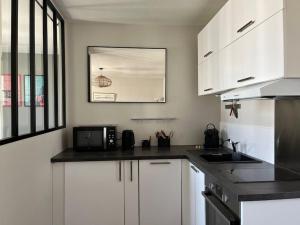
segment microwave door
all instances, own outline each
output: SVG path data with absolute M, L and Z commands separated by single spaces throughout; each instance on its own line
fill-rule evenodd
M 222 202 L 210 192 L 203 192 L 202 195 L 204 196 L 206 203 L 206 225 L 240 225 L 240 223 L 239 218 L 236 217 L 231 210 L 224 206 Z

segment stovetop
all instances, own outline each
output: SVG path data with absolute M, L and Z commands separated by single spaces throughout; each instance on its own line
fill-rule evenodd
M 231 181 L 235 183 L 266 182 L 285 181 L 289 181 L 300 180 L 300 174 L 295 173 L 286 169 L 281 168 L 277 167 L 273 167 L 271 168 L 243 168 L 227 170 L 223 172 L 226 177 L 227 178 Z

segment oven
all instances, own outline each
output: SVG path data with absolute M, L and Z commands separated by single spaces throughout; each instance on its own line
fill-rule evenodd
M 240 225 L 239 210 L 239 203 L 236 197 L 229 191 L 228 191 L 220 185 L 208 178 L 206 181 L 206 190 L 201 194 L 205 197 L 206 219 L 206 225 Z

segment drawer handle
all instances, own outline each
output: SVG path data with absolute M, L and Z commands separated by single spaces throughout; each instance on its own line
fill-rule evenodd
M 165 165 L 172 164 L 170 162 L 150 162 L 151 165 Z
M 204 58 L 206 58 L 214 52 L 212 51 L 210 51 L 204 55 Z
M 256 78 L 254 77 L 246 77 L 248 78 L 244 78 L 237 81 L 239 83 L 245 82 L 250 80 L 254 80 Z
M 193 166 L 190 167 L 197 173 L 199 173 L 199 171 Z
M 204 92 L 212 91 L 214 89 L 212 88 L 207 88 L 209 89 L 205 89 Z
M 246 24 L 238 30 L 237 29 L 237 33 L 241 33 L 248 28 L 254 24 L 255 22 L 256 21 L 252 20 Z

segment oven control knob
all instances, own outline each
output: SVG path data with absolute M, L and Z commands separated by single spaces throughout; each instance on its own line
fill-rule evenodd
M 226 194 L 222 194 L 222 201 L 225 203 L 227 203 L 229 199 L 227 195 Z

